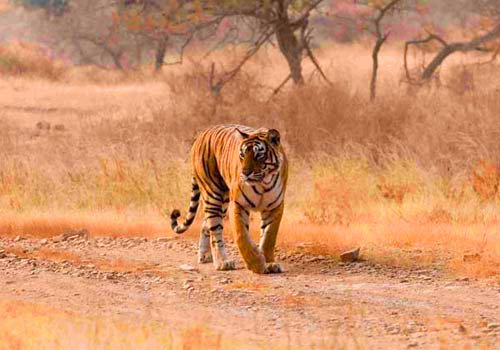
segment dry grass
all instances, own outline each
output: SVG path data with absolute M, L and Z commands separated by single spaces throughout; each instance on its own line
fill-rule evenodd
M 153 349 L 183 350 L 266 349 L 278 350 L 285 349 L 365 349 L 364 338 L 355 328 L 348 334 L 338 334 L 338 331 L 330 330 L 322 335 L 322 339 L 311 338 L 309 333 L 307 340 L 291 337 L 271 339 L 264 341 L 247 336 L 229 337 L 203 324 L 189 323 L 180 316 L 174 325 L 137 317 L 115 318 L 98 315 L 86 315 L 58 309 L 44 305 L 4 299 L 0 304 L 0 312 L 2 312 L 2 321 L 0 325 L 0 349 L 48 349 L 52 350 L 63 349 Z M 301 297 L 289 297 L 284 300 L 285 306 L 292 308 L 299 306 L 310 305 L 311 301 Z
M 319 51 L 319 56 L 333 85 L 326 86 L 313 76 L 310 64 L 304 65 L 309 84 L 299 89 L 286 88 L 276 96 L 269 98 L 271 90 L 288 74 L 281 58 L 273 50 L 263 51 L 224 91 L 221 99 L 214 100 L 208 92 L 207 65 L 196 63 L 199 57 L 193 52 L 185 65 L 171 68 L 156 76 L 139 71 L 127 74 L 88 67 L 67 67 L 59 82 L 48 79 L 44 74 L 26 74 L 1 80 L 0 117 L 0 232 L 4 235 L 32 235 L 46 237 L 76 228 L 87 228 L 93 235 L 158 236 L 168 233 L 168 223 L 162 215 L 174 207 L 185 208 L 189 197 L 189 174 L 188 151 L 191 140 L 200 129 L 216 123 L 238 123 L 276 127 L 281 131 L 292 165 L 281 244 L 290 246 L 303 241 L 316 242 L 322 253 L 334 254 L 354 246 L 364 246 L 367 259 L 402 265 L 407 261 L 422 264 L 432 263 L 435 256 L 446 256 L 449 271 L 477 276 L 491 276 L 499 274 L 500 256 L 498 224 L 500 208 L 498 167 L 500 160 L 498 113 L 500 109 L 500 67 L 496 65 L 473 65 L 478 57 L 458 55 L 449 60 L 441 73 L 443 88 L 424 88 L 412 95 L 407 94 L 404 86 L 398 86 L 400 53 L 396 47 L 387 47 L 382 54 L 380 95 L 375 103 L 368 103 L 366 90 L 369 71 L 369 51 L 362 45 L 337 45 Z M 474 77 L 474 84 L 463 91 L 460 73 L 463 62 Z M 36 129 L 38 121 L 64 124 L 65 131 Z M 463 254 L 480 253 L 481 260 L 471 263 L 462 261 Z M 227 68 L 239 52 L 230 52 L 224 62 Z M 424 249 L 421 258 L 408 253 L 406 249 Z M 210 58 L 221 61 L 223 53 L 216 53 Z M 195 227 L 190 235 L 197 236 Z
M 248 348 L 241 341 L 224 339 L 220 334 L 211 331 L 203 325 L 194 326 L 184 329 L 174 329 L 163 323 L 142 320 L 132 321 L 127 321 L 96 316 L 85 316 L 66 311 L 56 310 L 47 306 L 15 301 L 1 301 L 0 308 L 3 316 L 0 325 L 0 348 L 7 349 L 118 349 L 130 348 L 137 349 L 179 349 L 188 350 L 209 349 L 216 350 L 237 348 Z

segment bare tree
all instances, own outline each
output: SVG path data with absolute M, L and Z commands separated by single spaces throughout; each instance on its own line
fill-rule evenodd
M 431 79 L 439 68 L 448 57 L 457 52 L 464 52 L 477 51 L 492 54 L 491 62 L 495 59 L 498 53 L 498 49 L 488 47 L 488 44 L 500 40 L 500 6 L 497 0 L 472 0 L 467 4 L 471 7 L 465 10 L 475 12 L 479 15 L 490 20 L 491 24 L 485 28 L 481 28 L 471 29 L 470 31 L 476 33 L 471 35 L 469 40 L 457 41 L 449 42 L 439 35 L 430 31 L 425 38 L 406 41 L 404 52 L 404 67 L 406 76 L 409 83 L 416 84 L 422 84 Z M 433 57 L 430 62 L 423 67 L 421 74 L 417 77 L 412 77 L 408 63 L 408 53 L 411 46 L 419 47 L 432 42 L 435 42 L 441 47 Z
M 410 40 L 405 43 L 404 58 L 404 65 L 408 81 L 414 83 L 417 81 L 412 77 L 410 76 L 407 57 L 410 45 L 419 45 L 435 41 L 439 43 L 442 47 L 424 69 L 419 80 L 424 81 L 429 80 L 445 60 L 447 57 L 456 52 L 466 52 L 475 50 L 480 51 L 487 52 L 491 51 L 483 46 L 489 42 L 500 38 L 500 23 L 485 33 L 477 36 L 468 41 L 448 42 L 438 35 L 433 33 L 429 34 L 426 38 L 419 40 Z
M 291 79 L 296 85 L 301 85 L 304 81 L 302 69 L 302 62 L 304 57 L 309 57 L 322 76 L 326 79 L 325 75 L 314 56 L 310 46 L 312 30 L 309 26 L 309 18 L 312 12 L 319 7 L 323 0 L 308 0 L 304 1 L 286 0 L 275 0 L 263 1 L 259 0 L 241 1 L 236 0 L 227 5 L 216 5 L 213 12 L 217 18 L 250 18 L 257 33 L 250 48 L 240 64 L 226 76 L 233 76 L 250 57 L 257 53 L 264 44 L 275 38 L 281 53 L 286 60 L 290 73 L 282 85 Z M 225 78 L 221 83 L 229 80 Z
M 370 83 L 370 99 L 374 100 L 376 96 L 376 88 L 378 68 L 378 60 L 379 52 L 382 46 L 390 35 L 390 31 L 383 31 L 382 26 L 382 22 L 387 13 L 396 9 L 396 6 L 403 0 L 393 0 L 384 5 L 376 5 L 376 13 L 373 19 L 374 34 L 376 38 L 375 44 L 372 51 L 372 73 Z
M 334 17 L 355 26 L 356 22 L 361 24 L 361 30 L 370 33 L 375 39 L 372 50 L 372 68 L 371 77 L 369 85 L 370 95 L 370 99 L 373 100 L 376 98 L 377 88 L 377 82 L 379 63 L 379 54 L 382 47 L 389 37 L 391 33 L 389 25 L 395 22 L 404 20 L 402 13 L 411 10 L 411 6 L 416 2 L 413 0 L 383 0 L 375 1 L 368 0 L 364 1 L 357 1 L 353 3 L 348 2 L 349 13 L 335 12 Z M 401 16 L 395 20 L 396 13 Z

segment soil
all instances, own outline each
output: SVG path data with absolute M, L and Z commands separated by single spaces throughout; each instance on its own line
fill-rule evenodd
M 229 246 L 237 262 L 237 271 L 216 272 L 211 264 L 201 265 L 196 264 L 196 242 L 186 237 L 146 239 L 132 238 L 90 237 L 83 231 L 47 239 L 25 238 L 0 238 L 0 299 L 28 301 L 89 315 L 107 315 L 127 320 L 157 320 L 181 328 L 196 324 L 205 324 L 223 336 L 241 339 L 249 348 L 266 349 L 272 344 L 315 349 L 339 347 L 377 349 L 398 348 L 500 348 L 497 344 L 500 337 L 500 285 L 495 280 L 478 280 L 448 276 L 436 268 L 394 268 L 366 261 L 343 263 L 334 257 L 311 255 L 298 249 L 293 251 L 278 251 L 278 256 L 285 269 L 285 274 L 256 275 L 245 269 L 233 244 Z

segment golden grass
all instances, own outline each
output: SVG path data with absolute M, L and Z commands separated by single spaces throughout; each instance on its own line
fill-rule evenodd
M 66 67 L 57 82 L 41 74 L 27 73 L 0 79 L 0 211 L 0 231 L 3 236 L 31 235 L 45 238 L 72 229 L 86 228 L 94 235 L 158 237 L 170 232 L 166 214 L 175 207 L 185 210 L 189 197 L 189 145 L 197 132 L 208 125 L 233 122 L 279 128 L 292 163 L 281 244 L 291 247 L 303 241 L 312 241 L 317 252 L 336 255 L 342 250 L 361 245 L 366 259 L 398 265 L 433 263 L 437 256 L 445 256 L 447 270 L 473 276 L 498 276 L 500 235 L 496 226 L 500 219 L 498 122 L 500 70 L 498 64 L 474 65 L 480 57 L 455 55 L 443 67 L 441 76 L 445 84 L 441 89 L 430 87 L 414 92 L 400 84 L 400 52 L 397 46 L 387 46 L 381 54 L 380 95 L 374 103 L 368 103 L 367 96 L 370 56 L 365 44 L 342 45 L 334 44 L 318 50 L 318 56 L 334 85 L 328 87 L 312 75 L 312 66 L 306 62 L 304 68 L 309 84 L 299 89 L 287 88 L 270 99 L 270 91 L 288 74 L 282 58 L 270 49 L 262 51 L 224 91 L 221 99 L 213 99 L 207 89 L 208 60 L 201 63 L 199 52 L 189 52 L 185 65 L 168 68 L 156 77 L 142 70 L 131 72 L 102 71 L 94 67 Z M 475 82 L 473 90 L 462 91 L 457 73 L 464 69 L 470 70 Z M 213 53 L 210 59 L 222 61 L 227 68 L 241 53 L 237 50 Z M 65 131 L 37 130 L 37 121 L 65 124 Z M 479 262 L 463 262 L 463 254 L 481 255 Z M 405 250 L 423 249 L 419 257 Z M 198 224 L 188 234 L 197 237 Z M 28 59 L 20 60 L 31 66 Z
M 158 322 L 139 320 L 135 321 L 129 320 L 114 319 L 100 316 L 87 316 L 79 315 L 73 312 L 58 310 L 42 305 L 24 302 L 5 300 L 0 302 L 0 309 L 3 316 L 0 325 L 0 348 L 12 350 L 31 349 L 95 349 L 187 349 L 194 350 L 209 349 L 216 350 L 237 348 L 250 348 L 240 341 L 226 339 L 202 325 L 195 325 L 189 328 L 182 329 Z

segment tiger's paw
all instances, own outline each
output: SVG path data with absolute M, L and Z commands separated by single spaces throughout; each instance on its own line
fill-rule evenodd
M 216 263 L 216 270 L 220 271 L 224 271 L 235 270 L 236 268 L 235 262 L 232 260 L 226 260 L 221 262 L 220 261 L 217 265 Z
M 211 253 L 209 250 L 208 252 L 201 254 L 201 252 L 198 256 L 198 263 L 200 264 L 204 264 L 213 262 L 213 258 Z
M 284 269 L 281 266 L 280 264 L 276 263 L 272 262 L 274 263 L 268 263 L 266 264 L 266 268 L 264 272 L 266 274 L 284 273 Z

